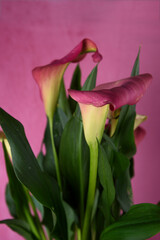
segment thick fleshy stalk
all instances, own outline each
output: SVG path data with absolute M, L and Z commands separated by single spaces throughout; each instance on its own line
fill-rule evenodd
M 96 186 L 97 177 L 98 159 L 98 142 L 93 143 L 95 144 L 91 144 L 89 145 L 90 153 L 90 163 L 89 180 L 88 191 L 87 198 L 87 202 L 86 206 L 84 222 L 82 230 L 82 240 L 88 240 L 89 229 L 91 224 L 91 216 L 94 202 Z
M 58 158 L 54 142 L 53 129 L 53 121 L 50 117 L 49 119 L 49 123 L 50 131 L 51 140 L 53 155 L 56 169 L 57 181 L 60 189 L 62 192 L 62 186 L 60 172 Z

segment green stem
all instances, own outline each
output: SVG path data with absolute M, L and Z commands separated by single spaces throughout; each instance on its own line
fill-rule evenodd
M 82 158 L 81 154 L 82 150 L 81 152 L 82 149 L 82 141 L 78 141 L 81 143 L 80 145 L 80 149 L 81 148 L 79 152 L 80 153 L 79 156 L 79 162 L 78 160 L 79 165 L 79 169 L 80 183 L 80 222 L 81 228 L 83 223 L 84 217 L 84 184 L 82 170 Z M 79 136 L 81 140 L 82 138 L 82 128 L 81 131 L 80 135 Z
M 53 121 L 51 117 L 49 117 L 49 121 L 50 131 L 51 139 L 53 154 L 55 163 L 56 171 L 57 179 L 59 187 L 62 193 L 62 187 L 60 175 L 59 165 L 58 160 L 57 153 L 55 147 L 53 133 Z
M 41 224 L 39 217 L 37 213 L 37 211 L 34 203 L 33 200 L 28 191 L 26 188 L 24 188 L 29 202 L 31 205 L 32 209 L 34 213 L 36 223 L 38 228 L 38 232 L 40 236 L 40 239 L 42 240 L 46 240 L 46 237 Z
M 77 240 L 81 240 L 81 232 L 80 228 L 77 228 Z
M 96 184 L 97 177 L 98 159 L 98 144 L 96 141 L 95 143 L 89 146 L 90 150 L 90 165 L 89 182 L 88 193 L 87 198 L 87 202 L 85 214 L 84 223 L 82 233 L 82 240 L 88 240 L 89 229 L 91 221 L 92 208 L 93 208 L 95 194 Z
M 28 192 L 29 198 L 29 199 L 32 209 L 34 213 L 35 219 L 38 227 L 39 233 L 41 237 L 42 240 L 46 240 L 46 237 L 43 229 L 38 215 L 37 212 L 36 208 L 33 201 L 31 196 L 30 196 Z
M 36 227 L 32 217 L 29 211 L 27 210 L 29 209 L 24 208 L 25 215 L 28 222 L 33 233 L 37 238 L 38 239 L 42 240 L 41 239 L 39 235 L 39 233 Z

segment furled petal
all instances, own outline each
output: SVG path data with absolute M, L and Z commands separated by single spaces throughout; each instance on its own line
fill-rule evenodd
M 146 130 L 145 132 L 144 128 L 140 127 L 137 127 L 134 132 L 135 142 L 136 146 L 138 146 L 141 141 L 142 141 L 146 134 Z
M 103 106 L 107 104 L 110 104 L 110 108 L 112 111 L 117 109 L 127 104 L 129 105 L 133 105 L 135 104 L 141 99 L 149 85 L 153 77 L 149 74 L 142 74 L 137 76 L 108 83 L 97 86 L 96 88 L 91 91 L 85 91 L 71 90 L 70 88 L 69 92 L 70 96 L 75 100 L 80 103 L 92 105 L 99 107 Z
M 70 96 L 79 103 L 81 111 L 83 122 L 85 136 L 86 140 L 89 145 L 96 141 L 97 138 L 100 141 L 104 130 L 105 122 L 108 112 L 107 108 L 110 104 L 111 111 L 118 109 L 124 105 L 129 104 L 127 105 L 132 105 L 137 103 L 144 94 L 151 81 L 152 77 L 150 74 L 143 74 L 135 77 L 132 77 L 114 82 L 103 84 L 98 86 L 91 91 L 81 91 L 69 89 L 68 91 Z
M 83 104 L 79 103 L 80 107 L 83 121 L 84 132 L 86 141 L 87 142 L 89 146 L 93 144 L 98 141 L 101 142 L 101 140 L 105 126 L 106 120 L 108 114 L 109 106 L 103 106 L 98 108 L 94 106 L 90 105 Z
M 40 93 L 43 101 L 44 103 L 46 113 L 48 117 L 53 117 L 53 116 L 57 102 L 61 80 L 65 71 L 70 62 L 78 62 L 82 60 L 86 55 L 87 53 L 91 52 L 95 52 L 92 56 L 94 62 L 98 62 L 101 61 L 102 57 L 99 53 L 97 47 L 95 43 L 88 39 L 84 39 L 84 40 L 80 42 L 80 44 L 75 47 L 71 52 L 61 59 L 52 61 L 50 64 L 41 67 L 37 67 L 32 71 L 34 79 L 35 79 L 40 89 Z

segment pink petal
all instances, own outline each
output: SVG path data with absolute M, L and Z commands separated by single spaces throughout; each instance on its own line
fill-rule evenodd
M 117 109 L 127 104 L 129 105 L 133 105 L 135 104 L 141 99 L 149 85 L 153 77 L 149 74 L 142 74 L 135 77 L 131 77 L 126 79 L 119 80 L 115 82 L 112 82 L 100 85 L 91 91 L 82 91 L 72 90 L 70 89 L 68 90 L 71 97 L 78 102 L 81 103 L 93 105 L 97 107 L 103 106 L 107 104 L 110 104 L 110 108 L 112 111 Z
M 137 127 L 134 132 L 135 142 L 136 146 L 140 145 L 139 144 L 144 138 L 146 134 L 146 130 L 145 132 L 144 128 L 140 127 Z
M 40 93 L 45 106 L 45 109 L 47 116 L 52 116 L 54 112 L 56 105 L 59 93 L 60 83 L 66 68 L 71 62 L 78 62 L 82 60 L 86 55 L 87 53 L 91 52 L 95 52 L 92 56 L 94 62 L 98 62 L 101 61 L 102 57 L 99 53 L 96 44 L 92 41 L 88 39 L 85 39 L 79 43 L 71 52 L 61 59 L 52 61 L 50 64 L 43 66 L 34 68 L 32 72 L 34 78 L 38 85 L 40 89 Z

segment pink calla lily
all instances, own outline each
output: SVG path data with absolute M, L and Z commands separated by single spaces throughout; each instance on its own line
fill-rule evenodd
M 137 76 L 124 79 L 100 85 L 95 88 L 91 91 L 81 91 L 69 89 L 68 91 L 70 96 L 79 103 L 82 115 L 85 136 L 86 140 L 89 145 L 96 141 L 96 139 L 101 140 L 101 139 L 105 124 L 106 116 L 108 113 L 108 107 L 109 105 L 112 112 L 126 104 L 131 105 L 136 104 L 142 97 L 147 89 L 153 77 L 149 74 L 142 74 Z
M 45 108 L 45 111 L 48 117 L 52 118 L 54 113 L 58 98 L 60 85 L 65 70 L 69 64 L 69 63 L 78 62 L 82 60 L 86 55 L 86 54 L 90 52 L 94 52 L 93 56 L 92 54 L 93 61 L 97 63 L 101 61 L 102 57 L 99 53 L 96 44 L 92 41 L 88 39 L 85 39 L 79 43 L 71 52 L 61 59 L 52 61 L 50 64 L 43 66 L 34 68 L 32 72 L 33 76 L 39 87 L 42 100 L 43 100 Z
M 146 133 L 145 129 L 139 126 L 134 130 L 135 143 L 137 147 L 139 144 L 144 138 L 146 134 Z
M 141 99 L 149 85 L 153 77 L 149 74 L 142 74 L 137 76 L 124 79 L 100 85 L 91 91 L 83 91 L 73 90 L 69 89 L 69 93 L 72 98 L 78 102 L 83 104 L 92 105 L 96 107 L 100 107 L 108 104 L 110 105 L 110 109 L 113 111 L 127 104 L 129 105 L 133 105 L 135 104 Z

